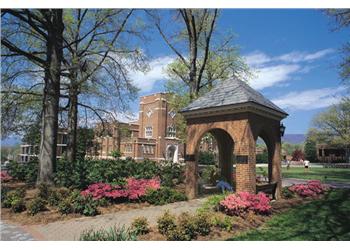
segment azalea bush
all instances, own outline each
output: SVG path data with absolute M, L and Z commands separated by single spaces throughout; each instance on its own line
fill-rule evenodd
M 8 182 L 8 181 L 12 180 L 12 178 L 8 173 L 7 171 L 2 170 L 0 174 L 0 178 L 1 182 Z
M 140 198 L 146 194 L 147 190 L 156 190 L 160 188 L 160 181 L 158 178 L 146 179 L 141 179 L 129 178 L 126 180 L 126 184 L 125 186 L 106 184 L 108 183 L 97 183 L 89 185 L 87 189 L 81 192 L 81 195 L 86 196 L 91 195 L 94 199 L 98 200 L 103 198 L 107 198 L 115 200 L 126 198 L 130 200 L 136 200 Z
M 290 187 L 289 188 L 290 191 L 302 197 L 314 197 L 320 194 L 324 193 L 329 190 L 330 187 L 327 185 L 322 184 L 319 180 L 311 180 L 304 184 L 296 184 Z
M 252 194 L 248 192 L 239 192 L 234 194 L 228 195 L 224 200 L 220 201 L 220 209 L 226 213 L 227 215 L 231 215 L 242 216 L 251 211 L 257 214 L 265 214 L 263 215 L 269 214 L 271 210 L 270 201 L 269 197 L 265 194 L 261 192 L 257 194 Z

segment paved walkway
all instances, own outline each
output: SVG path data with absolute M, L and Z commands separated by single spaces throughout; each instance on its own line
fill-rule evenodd
M 34 225 L 28 226 L 17 226 L 2 222 L 1 222 L 1 240 L 78 240 L 82 232 L 86 230 L 92 229 L 108 228 L 115 225 L 120 226 L 124 225 L 129 226 L 134 219 L 141 216 L 145 216 L 151 225 L 156 225 L 157 218 L 163 214 L 168 209 L 173 213 L 177 215 L 184 211 L 193 213 L 202 205 L 205 200 L 205 198 L 184 202 L 180 202 L 169 204 L 162 206 L 155 206 L 139 209 L 135 209 L 127 211 L 122 211 L 110 214 L 107 214 L 94 217 L 85 217 L 64 221 L 59 221 L 47 224 Z M 287 179 L 283 179 L 282 185 L 286 187 L 295 184 L 307 183 L 307 180 L 289 178 Z M 350 188 L 350 184 L 336 183 L 328 183 L 337 188 Z
M 2 241 L 29 241 L 34 240 L 33 236 L 31 235 L 22 228 L 19 226 L 14 225 L 5 223 L 1 221 L 0 222 L 0 232 L 1 230 L 0 239 Z
M 194 213 L 203 203 L 206 199 L 197 199 L 186 202 L 180 202 L 169 204 L 162 206 L 155 206 L 139 209 L 135 209 L 127 211 L 123 211 L 111 214 L 107 214 L 94 217 L 86 217 L 64 221 L 60 221 L 42 225 L 34 225 L 25 227 L 31 234 L 36 236 L 35 238 L 39 240 L 78 240 L 82 232 L 86 230 L 92 229 L 108 228 L 115 225 L 120 226 L 124 225 L 129 226 L 135 218 L 142 216 L 146 217 L 151 225 L 156 225 L 157 218 L 163 214 L 168 208 L 173 213 L 177 215 L 183 212 L 187 212 Z

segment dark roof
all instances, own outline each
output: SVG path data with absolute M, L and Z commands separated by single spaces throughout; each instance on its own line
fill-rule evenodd
M 211 90 L 191 103 L 181 111 L 186 112 L 217 107 L 238 104 L 242 104 L 252 102 L 282 113 L 287 114 L 286 112 L 277 106 L 254 89 L 244 82 L 238 79 L 229 79 L 222 82 L 213 87 Z

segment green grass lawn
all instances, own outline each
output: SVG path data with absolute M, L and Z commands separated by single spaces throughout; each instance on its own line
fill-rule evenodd
M 292 166 L 288 171 L 284 166 L 282 169 L 282 174 L 283 178 L 288 178 L 311 179 L 315 179 L 328 182 L 335 182 L 350 183 L 350 169 L 340 169 L 330 168 L 312 167 L 306 172 L 304 172 L 304 168 L 300 167 L 294 167 Z M 267 167 L 257 167 L 256 172 L 257 170 L 257 174 L 262 174 L 263 171 L 267 172 Z
M 258 240 L 269 240 L 273 241 L 290 240 L 350 240 L 350 190 L 334 190 L 327 194 L 325 198 L 321 200 L 316 200 L 311 202 L 291 209 L 284 213 L 276 215 L 263 226 L 259 229 L 255 229 L 239 236 L 228 240 L 247 240 L 251 241 Z

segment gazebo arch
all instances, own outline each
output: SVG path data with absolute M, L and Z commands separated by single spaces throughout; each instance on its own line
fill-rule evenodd
M 194 101 L 181 111 L 187 122 L 187 136 L 185 157 L 186 165 L 186 191 L 188 198 L 193 198 L 197 197 L 198 193 L 197 181 L 198 177 L 198 159 L 197 154 L 199 141 L 206 132 L 210 132 L 215 136 L 218 141 L 219 153 L 219 164 L 225 172 L 225 176 L 231 174 L 229 180 L 232 185 L 232 156 L 234 152 L 236 159 L 236 171 L 235 175 L 236 185 L 236 191 L 246 191 L 256 193 L 256 174 L 255 167 L 256 139 L 261 136 L 267 145 L 269 152 L 269 182 L 277 182 L 277 190 L 276 197 L 279 198 L 281 187 L 281 146 L 280 121 L 285 118 L 288 114 L 245 83 L 237 79 L 230 79 L 218 84 L 210 91 L 201 97 Z

